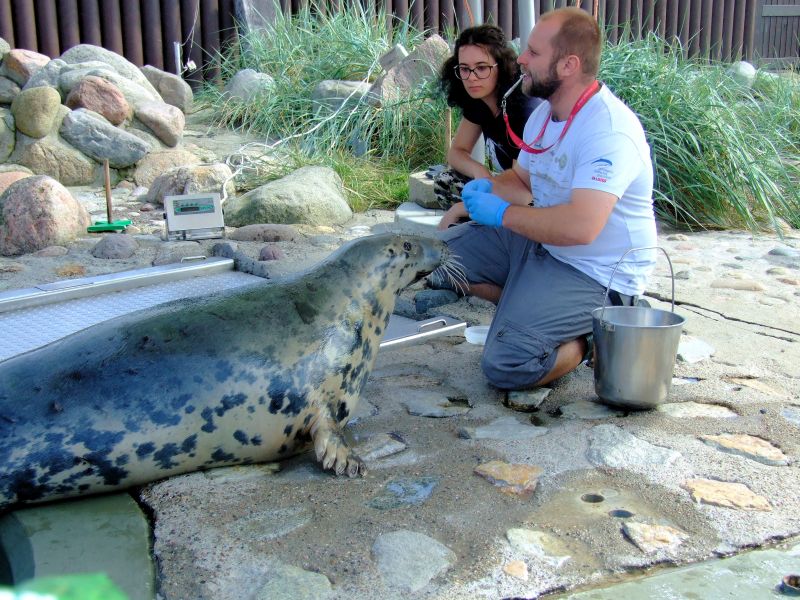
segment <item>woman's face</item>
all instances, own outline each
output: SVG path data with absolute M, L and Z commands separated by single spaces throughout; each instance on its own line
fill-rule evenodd
M 469 73 L 468 78 L 461 80 L 469 96 L 475 99 L 483 99 L 491 96 L 495 93 L 497 86 L 498 74 L 497 65 L 490 69 L 489 77 L 480 80 L 475 73 Z M 465 45 L 459 48 L 458 55 L 458 65 L 462 67 L 467 67 L 471 69 L 481 66 L 485 67 L 487 66 L 496 65 L 496 62 L 488 51 L 479 46 L 471 45 Z

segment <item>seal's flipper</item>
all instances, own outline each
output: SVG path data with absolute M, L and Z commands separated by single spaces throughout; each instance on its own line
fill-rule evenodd
M 323 469 L 333 469 L 337 476 L 346 474 L 350 477 L 366 474 L 366 467 L 363 461 L 349 447 L 342 435 L 339 426 L 330 418 L 320 414 L 312 426 L 311 435 L 317 460 L 322 464 Z

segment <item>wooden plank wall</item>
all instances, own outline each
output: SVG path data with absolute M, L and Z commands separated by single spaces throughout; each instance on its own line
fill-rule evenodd
M 180 71 L 174 48 L 176 42 L 181 45 L 183 66 L 190 58 L 197 68 L 183 72 L 185 77 L 196 84 L 219 76 L 218 51 L 236 39 L 233 14 L 234 0 L 0 0 L 0 35 L 14 47 L 30 49 L 55 57 L 76 44 L 85 43 L 100 45 L 123 55 L 136 65 L 150 64 L 174 73 Z M 686 55 L 717 60 L 733 60 L 786 55 L 797 57 L 800 17 L 761 18 L 762 5 L 799 5 L 800 0 L 534 0 L 534 13 L 538 15 L 554 8 L 577 5 L 590 12 L 596 6 L 611 41 L 615 42 L 627 35 L 638 37 L 653 31 L 662 37 L 680 41 Z M 417 28 L 440 32 L 456 31 L 472 24 L 467 0 L 322 0 L 325 11 L 347 10 L 348 3 L 358 1 L 386 8 L 393 23 L 407 20 Z M 529 32 L 520 32 L 516 14 L 518 0 L 483 0 L 484 21 L 498 24 L 513 38 L 525 38 Z M 307 0 L 277 0 L 281 10 L 296 12 Z
M 755 52 L 757 56 L 766 62 L 772 62 L 780 64 L 792 63 L 797 65 L 800 54 L 800 0 L 762 0 L 757 17 L 757 40 Z

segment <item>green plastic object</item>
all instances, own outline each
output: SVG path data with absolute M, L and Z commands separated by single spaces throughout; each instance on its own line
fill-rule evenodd
M 87 227 L 87 232 L 98 232 L 121 231 L 125 230 L 131 224 L 130 220 L 124 219 L 126 220 L 118 220 L 109 222 L 107 221 L 98 221 L 92 225 Z
M 11 588 L 0 587 L 0 598 L 6 600 L 128 600 L 127 596 L 116 586 L 105 573 L 94 573 L 92 574 L 81 574 L 36 578 Z

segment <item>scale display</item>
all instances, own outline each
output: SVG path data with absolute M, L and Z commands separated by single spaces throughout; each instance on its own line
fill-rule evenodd
M 224 229 L 224 221 L 219 194 L 195 194 L 193 195 L 182 195 L 168 196 L 164 198 L 166 226 L 166 237 L 171 240 L 184 239 L 199 239 L 223 237 Z

